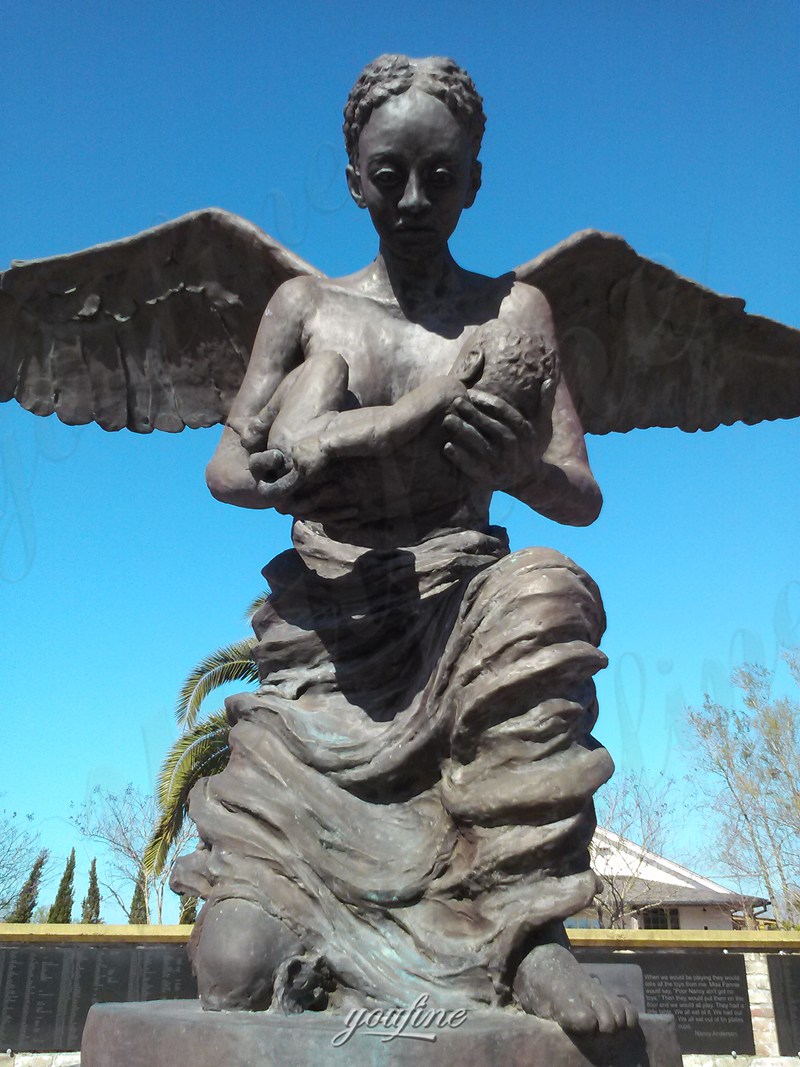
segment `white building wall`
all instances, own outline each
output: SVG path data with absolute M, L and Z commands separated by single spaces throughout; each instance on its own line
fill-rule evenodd
M 679 915 L 679 930 L 730 930 L 734 928 L 730 913 L 726 910 L 711 906 L 706 907 L 696 906 L 686 906 L 677 908 Z M 624 928 L 634 930 L 644 929 L 641 917 L 637 916 L 627 916 L 624 923 Z
M 705 907 L 695 906 L 679 907 L 679 914 L 680 930 L 728 930 L 733 929 L 733 925 L 730 912 L 711 906 Z

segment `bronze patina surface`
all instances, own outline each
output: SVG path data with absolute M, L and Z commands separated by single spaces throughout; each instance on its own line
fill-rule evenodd
M 13 398 L 35 413 L 142 432 L 224 423 L 222 441 L 207 471 L 213 496 L 238 507 L 275 509 L 293 516 L 292 546 L 264 568 L 272 594 L 255 619 L 260 688 L 229 699 L 231 759 L 225 771 L 198 784 L 190 802 L 202 845 L 175 867 L 174 886 L 205 900 L 190 946 L 206 1016 L 184 1007 L 213 1060 L 234 1032 L 254 1034 L 256 1009 L 268 1044 L 305 1031 L 280 1015 L 316 1011 L 306 1033 L 322 1033 L 353 1006 L 409 1005 L 419 999 L 509 1028 L 503 1062 L 519 1063 L 518 1034 L 538 1026 L 547 1063 L 673 1063 L 644 1048 L 633 1007 L 586 977 L 568 950 L 562 921 L 590 903 L 597 887 L 587 851 L 594 827 L 593 793 L 613 772 L 611 757 L 591 736 L 597 713 L 592 676 L 606 664 L 599 646 L 605 623 L 599 590 L 582 568 L 550 548 L 510 552 L 505 532 L 489 523 L 489 500 L 500 489 L 557 522 L 586 526 L 600 513 L 601 495 L 588 463 L 583 434 L 667 425 L 690 429 L 800 415 L 800 342 L 797 331 L 745 314 L 742 301 L 716 295 L 640 257 L 620 239 L 588 230 L 498 279 L 464 270 L 452 258 L 447 242 L 481 186 L 482 101 L 468 75 L 450 59 L 383 56 L 364 68 L 344 109 L 348 188 L 356 205 L 368 211 L 379 240 L 376 260 L 348 278 L 326 278 L 250 224 L 219 210 L 201 211 L 126 240 L 68 256 L 16 265 L 0 276 L 0 401 Z M 99 1067 L 115 1033 L 133 1034 L 142 1010 L 102 1009 L 91 1016 L 85 1062 Z M 446 1054 L 476 1064 L 482 1039 L 466 1027 Z M 151 1009 L 167 1049 L 169 1025 L 183 1026 L 164 1005 Z M 588 1038 L 604 1043 L 601 1059 L 576 1059 Z M 321 1055 L 310 1036 L 295 1038 L 315 1063 Z

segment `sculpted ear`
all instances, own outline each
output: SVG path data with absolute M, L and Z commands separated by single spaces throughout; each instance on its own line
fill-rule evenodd
M 471 167 L 470 180 L 465 201 L 465 208 L 471 207 L 475 200 L 478 191 L 481 185 L 481 179 L 482 169 L 481 164 L 478 160 L 474 160 Z
M 357 169 L 351 164 L 346 167 L 346 178 L 349 191 L 352 198 L 359 208 L 365 208 L 366 204 L 362 192 L 360 175 Z

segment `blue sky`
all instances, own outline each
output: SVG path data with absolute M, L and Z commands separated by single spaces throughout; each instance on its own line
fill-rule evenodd
M 585 226 L 620 233 L 639 251 L 718 291 L 745 297 L 750 310 L 799 327 L 800 10 L 795 3 L 508 3 L 305 4 L 243 3 L 56 4 L 6 0 L 0 49 L 0 263 L 72 251 L 132 233 L 199 207 L 215 204 L 242 214 L 330 274 L 351 272 L 375 255 L 368 219 L 346 200 L 340 127 L 345 96 L 364 63 L 383 51 L 451 54 L 472 73 L 488 112 L 483 188 L 453 242 L 454 255 L 468 268 L 500 274 Z M 73 843 L 78 844 L 80 897 L 92 852 L 71 831 L 64 818 L 95 787 L 149 786 L 174 732 L 171 710 L 180 681 L 200 655 L 245 633 L 242 610 L 262 585 L 259 569 L 289 542 L 286 520 L 217 505 L 206 492 L 202 473 L 219 431 L 145 436 L 64 427 L 7 405 L 0 412 L 0 713 L 6 750 L 0 804 L 33 814 L 59 865 Z M 575 557 L 601 584 L 609 617 L 598 733 L 621 767 L 684 774 L 676 739 L 683 705 L 701 703 L 704 691 L 728 699 L 730 668 L 744 657 L 776 664 L 780 645 L 800 642 L 798 423 L 776 423 L 697 434 L 651 431 L 589 439 L 590 456 L 607 501 L 601 519 L 587 531 L 561 528 L 500 497 L 494 516 L 510 528 L 513 545 L 549 544 Z

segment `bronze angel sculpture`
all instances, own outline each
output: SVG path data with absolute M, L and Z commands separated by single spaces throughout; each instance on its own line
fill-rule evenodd
M 602 506 L 582 436 L 658 426 L 696 430 L 800 415 L 800 335 L 639 256 L 621 238 L 586 230 L 499 279 L 470 273 L 453 261 L 447 241 L 479 190 L 483 104 L 467 74 L 450 60 L 384 56 L 365 67 L 344 109 L 348 188 L 356 204 L 368 211 L 379 238 L 378 258 L 351 277 L 329 279 L 241 219 L 217 209 L 197 212 L 128 239 L 64 257 L 15 265 L 0 277 L 0 400 L 15 399 L 33 413 L 142 433 L 224 424 L 223 436 L 207 473 L 209 488 L 222 501 L 249 508 L 275 507 L 294 517 L 292 547 L 265 568 L 272 595 L 254 619 L 260 688 L 227 700 L 232 755 L 226 770 L 195 787 L 190 806 L 201 846 L 176 864 L 173 885 L 205 899 L 190 945 L 205 1008 L 320 1008 L 352 996 L 371 1003 L 407 1003 L 420 993 L 461 1008 L 514 1003 L 571 1031 L 611 1031 L 634 1024 L 633 1009 L 584 979 L 566 946 L 562 921 L 590 903 L 597 889 L 587 853 L 594 827 L 593 793 L 613 772 L 611 757 L 590 735 L 597 713 L 592 676 L 606 664 L 598 647 L 605 621 L 598 587 L 575 563 L 551 549 L 510 552 L 504 530 L 488 524 L 489 500 L 500 489 L 563 524 L 591 524 Z

